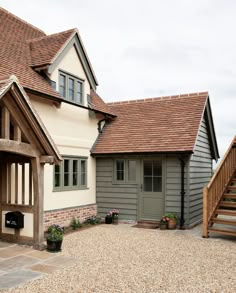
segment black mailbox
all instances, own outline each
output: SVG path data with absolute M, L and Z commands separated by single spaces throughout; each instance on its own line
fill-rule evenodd
M 12 211 L 14 212 L 9 212 L 5 214 L 5 227 L 18 229 L 23 228 L 24 228 L 24 215 L 19 211 Z

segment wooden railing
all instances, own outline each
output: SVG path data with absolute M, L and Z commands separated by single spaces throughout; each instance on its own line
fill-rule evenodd
M 216 170 L 211 180 L 207 186 L 203 190 L 203 237 L 208 237 L 208 227 L 210 223 L 210 220 L 217 207 L 218 204 L 222 197 L 225 192 L 225 190 L 236 170 L 236 135 L 232 142 L 220 164 Z

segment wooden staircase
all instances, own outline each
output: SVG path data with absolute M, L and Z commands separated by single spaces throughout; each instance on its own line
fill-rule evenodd
M 233 236 L 236 236 L 236 136 L 232 142 L 221 163 L 217 169 L 208 186 L 204 188 L 203 195 L 203 237 L 208 237 L 209 233 L 214 233 Z

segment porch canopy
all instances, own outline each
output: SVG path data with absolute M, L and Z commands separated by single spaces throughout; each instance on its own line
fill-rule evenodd
M 32 244 L 36 247 L 40 248 L 43 243 L 43 209 L 44 187 L 44 167 L 45 163 L 54 164 L 58 164 L 62 159 L 51 137 L 31 104 L 27 95 L 14 75 L 8 78 L 0 81 L 0 214 L 0 239 L 4 239 L 16 242 L 27 243 Z M 7 211 L 19 211 L 26 214 L 32 214 L 33 220 L 33 231 L 32 236 L 21 236 L 21 229 L 14 229 L 12 233 L 7 233 L 5 228 L 4 216 Z

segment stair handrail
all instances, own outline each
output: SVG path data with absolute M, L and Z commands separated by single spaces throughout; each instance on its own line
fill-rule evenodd
M 209 183 L 203 190 L 203 237 L 208 237 L 208 226 L 211 218 L 216 209 L 219 202 L 221 198 L 224 193 L 227 186 L 233 175 L 236 170 L 236 135 L 232 141 L 228 149 L 216 170 Z

